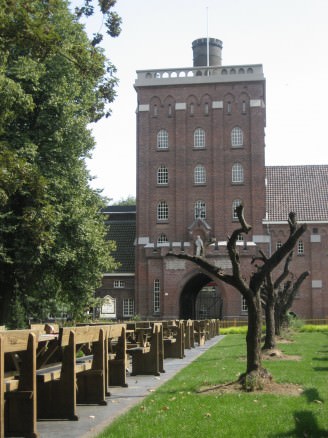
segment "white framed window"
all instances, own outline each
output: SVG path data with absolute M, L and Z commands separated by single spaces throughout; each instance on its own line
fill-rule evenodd
M 194 105 L 192 102 L 189 106 L 189 111 L 190 115 L 194 115 Z
M 157 173 L 157 184 L 160 185 L 167 185 L 168 183 L 168 170 L 166 166 L 162 165 L 158 168 Z
M 205 148 L 205 133 L 204 129 L 200 128 L 196 128 L 194 132 L 194 148 Z
M 194 184 L 205 184 L 206 182 L 206 172 L 205 167 L 201 165 L 197 165 L 194 169 Z
M 232 105 L 230 101 L 226 103 L 228 104 L 226 106 L 227 112 L 227 114 L 231 114 L 232 110 Z
M 243 183 L 244 181 L 244 171 L 243 166 L 239 163 L 235 163 L 232 167 L 232 183 Z
M 245 299 L 242 295 L 241 300 L 241 312 L 248 312 L 248 307 Z
M 158 132 L 157 137 L 157 148 L 160 149 L 168 149 L 169 145 L 168 138 L 168 132 L 164 129 L 162 129 Z
M 125 317 L 129 317 L 134 316 L 134 299 L 132 298 L 127 298 L 123 299 L 123 316 Z
M 160 281 L 159 279 L 155 279 L 153 285 L 153 312 L 156 314 L 160 312 Z
M 280 247 L 281 249 L 282 243 L 279 239 L 276 243 L 276 249 L 277 251 Z
M 197 200 L 194 205 L 194 215 L 195 219 L 200 218 L 205 219 L 206 217 L 206 204 L 205 202 L 201 200 Z
M 234 147 L 242 147 L 243 145 L 243 132 L 241 128 L 239 127 L 234 127 L 231 132 L 231 146 Z
M 297 244 L 297 255 L 304 255 L 304 244 L 303 240 L 299 240 Z
M 166 234 L 163 233 L 158 237 L 157 242 L 159 244 L 166 243 L 168 242 L 168 238 L 167 238 Z
M 157 220 L 161 221 L 164 220 L 168 220 L 168 205 L 166 201 L 160 201 L 157 205 Z
M 242 204 L 242 201 L 239 199 L 237 199 L 233 201 L 232 206 L 232 220 L 234 221 L 238 220 L 238 217 L 236 209 L 238 206 Z
M 125 286 L 125 281 L 121 280 L 114 280 L 114 288 L 124 288 Z

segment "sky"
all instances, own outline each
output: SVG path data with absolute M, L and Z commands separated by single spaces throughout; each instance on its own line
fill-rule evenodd
M 91 127 L 96 144 L 92 157 L 87 164 L 93 179 L 91 186 L 100 190 L 113 203 L 136 194 L 136 94 L 133 85 L 137 76 L 135 71 L 145 69 L 191 67 L 193 63 L 192 40 L 208 36 L 223 41 L 222 65 L 262 64 L 266 82 L 266 165 L 285 165 L 328 164 L 328 136 L 324 135 L 324 127 L 328 121 L 328 58 L 327 54 L 328 32 L 328 0 L 118 0 L 114 10 L 122 17 L 122 32 L 118 38 L 106 38 L 102 45 L 106 55 L 116 67 L 119 80 L 115 102 L 111 105 L 112 115 Z M 104 31 L 100 17 L 94 17 L 85 28 L 88 33 Z

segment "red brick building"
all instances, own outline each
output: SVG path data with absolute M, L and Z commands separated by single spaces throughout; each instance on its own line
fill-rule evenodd
M 130 294 L 134 304 L 133 312 L 145 318 L 164 318 L 239 317 L 245 315 L 247 311 L 239 293 L 226 285 L 215 281 L 193 264 L 186 261 L 165 257 L 169 250 L 193 253 L 197 250 L 197 243 L 202 242 L 198 250 L 212 263 L 229 271 L 230 265 L 226 249 L 226 238 L 237 225 L 235 205 L 244 204 L 246 221 L 254 227 L 245 240 L 238 242 L 245 276 L 250 276 L 253 268 L 250 262 L 260 247 L 268 256 L 288 235 L 287 219 L 289 211 L 295 211 L 299 221 L 306 221 L 309 225 L 307 232 L 299 243 L 292 267 L 293 273 L 297 276 L 305 270 L 311 270 L 311 275 L 304 284 L 294 307 L 295 312 L 305 318 L 328 316 L 327 273 L 324 268 L 328 257 L 328 166 L 291 166 L 265 167 L 265 132 L 266 116 L 265 81 L 262 65 L 221 66 L 222 41 L 215 39 L 200 39 L 193 42 L 194 67 L 185 68 L 138 71 L 135 86 L 137 94 L 137 200 L 135 246 L 135 266 L 134 289 Z M 112 207 L 112 218 L 118 216 L 119 208 Z M 118 301 L 123 298 L 112 291 Z

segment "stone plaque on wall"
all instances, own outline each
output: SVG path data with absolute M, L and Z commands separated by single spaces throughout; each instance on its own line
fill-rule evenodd
M 184 270 L 186 267 L 185 261 L 184 260 L 174 259 L 167 259 L 169 260 L 165 260 L 165 269 L 168 270 Z
M 100 318 L 116 318 L 116 299 L 112 298 L 112 297 L 108 295 L 104 297 L 103 302 L 101 308 L 100 314 Z
M 231 269 L 232 267 L 232 265 L 230 259 L 227 257 L 220 257 L 222 258 L 215 259 L 214 258 L 213 263 L 216 267 L 224 269 Z

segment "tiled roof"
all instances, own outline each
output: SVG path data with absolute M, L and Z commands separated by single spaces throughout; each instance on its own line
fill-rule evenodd
M 121 266 L 114 272 L 123 273 L 133 273 L 135 270 L 135 248 L 134 243 L 136 235 L 136 224 L 135 205 L 134 207 L 134 212 L 130 210 L 128 215 L 126 211 L 116 211 L 109 214 L 109 217 L 106 223 L 109 227 L 108 234 L 108 239 L 116 242 L 116 251 L 112 251 L 112 255 L 117 262 L 120 262 Z M 109 213 L 106 208 L 105 214 Z
M 267 182 L 266 193 L 266 208 L 268 221 L 287 221 L 289 212 L 294 211 L 299 222 L 308 222 L 323 221 L 328 222 L 328 165 L 303 165 L 301 166 L 266 166 L 266 173 Z

